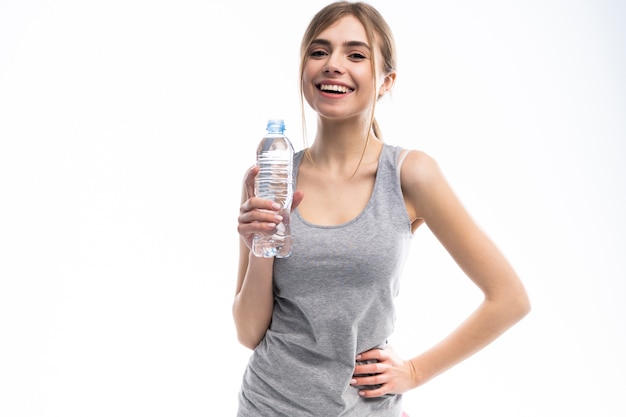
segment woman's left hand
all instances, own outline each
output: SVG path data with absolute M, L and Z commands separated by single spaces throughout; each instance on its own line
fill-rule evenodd
M 415 369 L 411 361 L 401 359 L 391 347 L 387 347 L 383 349 L 376 348 L 357 355 L 354 373 L 351 385 L 363 388 L 363 386 L 371 386 L 371 389 L 360 389 L 359 395 L 369 398 L 381 396 L 387 394 L 401 394 L 417 386 Z M 360 364 L 365 361 L 372 361 L 373 363 Z

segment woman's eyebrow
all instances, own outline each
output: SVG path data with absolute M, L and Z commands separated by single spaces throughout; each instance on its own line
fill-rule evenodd
M 369 50 L 370 49 L 369 45 L 365 42 L 353 40 L 354 41 L 347 41 L 343 43 L 343 46 L 350 47 L 363 47 Z M 328 40 L 324 39 L 316 39 L 311 42 L 312 46 L 313 45 L 315 44 L 330 47 L 332 43 Z

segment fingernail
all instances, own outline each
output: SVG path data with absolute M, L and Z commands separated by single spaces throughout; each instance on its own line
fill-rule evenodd
M 274 218 L 278 223 L 282 222 L 283 218 L 283 216 L 279 215 L 275 215 Z
M 281 205 L 275 202 L 272 204 L 272 208 L 275 210 L 279 210 L 281 207 Z
M 350 382 L 351 385 L 355 385 L 357 383 L 356 379 L 352 379 Z
M 357 360 L 361 358 L 361 355 L 360 354 L 356 356 L 356 358 Z

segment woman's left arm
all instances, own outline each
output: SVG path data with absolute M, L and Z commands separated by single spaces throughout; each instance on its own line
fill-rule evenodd
M 390 392 L 400 393 L 419 386 L 475 353 L 490 343 L 530 312 L 530 303 L 523 285 L 513 268 L 498 248 L 476 224 L 454 193 L 434 160 L 423 152 L 411 151 L 403 164 L 401 175 L 403 192 L 409 213 L 416 222 L 425 222 L 433 233 L 460 267 L 484 294 L 484 299 L 475 311 L 449 335 L 430 349 L 409 361 L 400 360 L 394 353 L 376 350 L 363 353 L 359 359 L 378 359 L 378 363 L 356 367 L 355 374 L 377 374 L 370 379 L 358 378 L 352 382 L 356 385 L 367 385 L 382 384 L 380 388 L 362 391 L 361 395 L 368 397 L 383 395 Z

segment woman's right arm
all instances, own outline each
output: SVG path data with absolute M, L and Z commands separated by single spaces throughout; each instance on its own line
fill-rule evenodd
M 262 258 L 254 256 L 251 251 L 252 239 L 255 233 L 272 231 L 280 221 L 277 210 L 272 201 L 254 197 L 254 181 L 259 169 L 253 166 L 247 172 L 244 179 L 240 212 L 238 219 L 238 231 L 240 235 L 239 261 L 236 290 L 233 306 L 233 315 L 239 342 L 250 349 L 254 349 L 261 341 L 270 325 L 274 305 L 272 284 L 273 266 L 274 258 Z
M 233 313 L 239 342 L 250 349 L 254 349 L 261 341 L 270 325 L 274 304 L 272 286 L 273 258 L 260 258 L 252 255 L 244 243 L 241 243 L 237 288 L 233 306 Z

